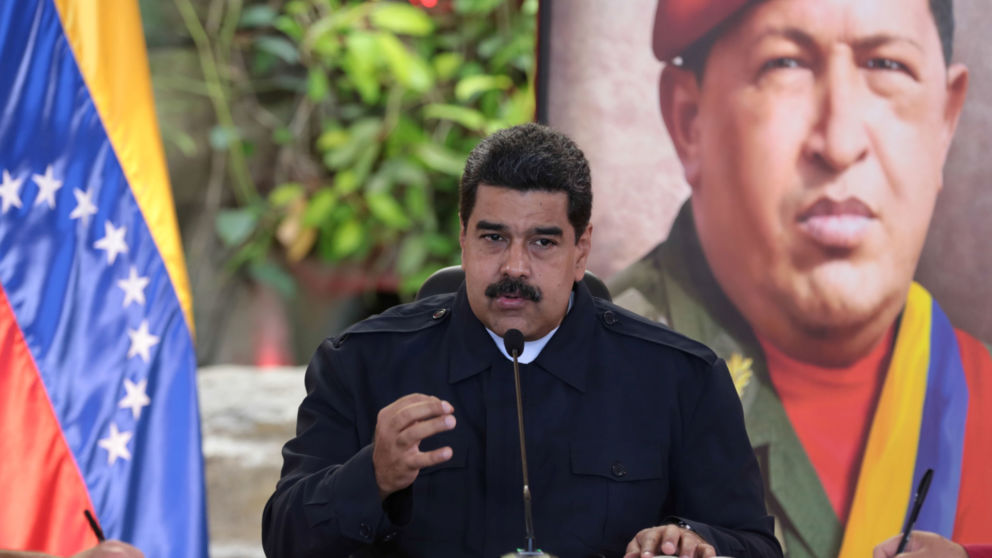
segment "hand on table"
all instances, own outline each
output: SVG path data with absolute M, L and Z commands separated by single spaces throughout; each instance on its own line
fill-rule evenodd
M 909 556 L 923 558 L 928 557 L 967 558 L 967 553 L 962 546 L 935 533 L 923 531 L 912 531 L 906 546 L 900 556 Z M 901 534 L 889 539 L 875 547 L 872 558 L 891 558 L 895 556 L 901 538 Z
M 689 558 L 711 558 L 716 556 L 715 548 L 692 530 L 682 528 L 674 524 L 670 524 L 641 530 L 628 545 L 624 558 L 646 558 L 658 555 L 676 555 Z
M 419 445 L 421 441 L 435 434 L 454 428 L 456 422 L 451 404 L 436 397 L 420 394 L 410 394 L 395 401 L 381 410 L 378 415 L 374 437 L 373 454 L 374 471 L 381 498 L 384 499 L 392 493 L 410 486 L 423 468 L 449 460 L 452 456 L 452 448 L 446 446 L 427 452 L 420 452 Z

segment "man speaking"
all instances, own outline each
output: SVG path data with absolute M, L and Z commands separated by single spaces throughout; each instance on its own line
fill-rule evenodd
M 263 545 L 268 557 L 347 556 L 499 556 L 522 546 L 525 522 L 521 494 L 522 476 L 513 369 L 501 338 L 511 328 L 522 332 L 525 342 L 519 360 L 534 529 L 538 547 L 561 557 L 679 554 L 683 556 L 781 556 L 763 505 L 759 470 L 745 433 L 740 404 L 724 362 L 703 346 L 591 295 L 582 281 L 591 244 L 591 182 L 586 157 L 568 138 L 544 126 L 528 124 L 501 131 L 482 141 L 468 158 L 460 187 L 461 245 L 465 282 L 456 293 L 429 297 L 362 321 L 320 345 L 306 373 L 307 396 L 300 407 L 296 437 L 285 445 L 282 476 L 263 513 Z
M 931 296 L 913 278 L 942 180 L 942 170 L 966 94 L 968 70 L 951 62 L 953 19 L 951 0 L 660 0 L 655 29 L 655 53 L 667 63 L 660 84 L 661 110 L 693 193 L 666 240 L 612 284 L 617 300 L 637 301 L 631 307 L 709 345 L 728 360 L 743 401 L 748 432 L 765 474 L 769 508 L 776 517 L 787 556 L 869 556 L 877 544 L 899 535 L 917 483 L 928 468 L 935 474 L 907 551 L 944 556 L 965 556 L 960 544 L 992 543 L 992 475 L 988 475 L 992 446 L 992 361 L 987 347 L 952 326 Z M 878 548 L 881 555 L 895 554 L 897 540 Z

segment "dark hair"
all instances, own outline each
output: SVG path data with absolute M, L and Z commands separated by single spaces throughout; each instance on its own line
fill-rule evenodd
M 678 65 L 691 71 L 695 74 L 697 81 L 702 82 L 706 62 L 713 45 L 729 25 L 738 18 L 743 10 L 713 29 L 689 46 L 679 57 Z M 929 5 L 937 30 L 942 49 L 945 64 L 949 64 L 953 53 L 953 39 L 955 24 L 953 10 L 953 0 L 929 0 Z
M 576 242 L 587 227 L 591 216 L 592 199 L 591 176 L 588 163 L 583 153 L 575 143 L 564 134 L 544 125 L 528 123 L 498 131 L 482 140 L 468 156 L 460 185 L 460 216 L 463 229 L 466 228 L 475 204 L 479 184 L 510 188 L 521 191 L 536 190 L 551 192 L 565 192 L 568 197 L 568 220 L 575 230 Z

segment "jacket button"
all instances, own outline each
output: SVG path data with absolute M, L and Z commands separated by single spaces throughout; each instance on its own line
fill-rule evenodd
M 618 478 L 621 478 L 627 475 L 627 471 L 625 467 L 622 462 L 615 462 L 611 467 L 611 471 L 614 476 Z
M 613 311 L 606 311 L 603 316 L 603 318 L 606 324 L 611 325 L 615 324 L 617 321 L 617 317 Z
M 435 311 L 432 316 L 433 319 L 436 320 L 443 318 L 447 313 L 447 309 L 443 308 Z
M 363 522 L 359 527 L 359 534 L 364 538 L 369 540 L 372 536 L 372 531 L 371 527 L 367 524 Z
M 397 533 L 396 531 L 390 531 L 382 537 L 382 541 L 384 542 L 388 542 L 392 540 L 396 537 Z

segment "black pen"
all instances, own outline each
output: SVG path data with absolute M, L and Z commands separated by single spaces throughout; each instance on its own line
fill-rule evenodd
M 922 477 L 918 486 L 910 513 L 906 519 L 901 540 L 896 551 L 896 554 L 902 553 L 908 541 L 911 531 L 920 512 L 924 500 L 928 491 L 933 472 L 933 468 L 928 468 Z
M 84 509 L 84 513 L 89 524 L 97 538 L 99 542 L 105 542 L 105 537 L 101 528 L 92 514 L 88 509 Z

